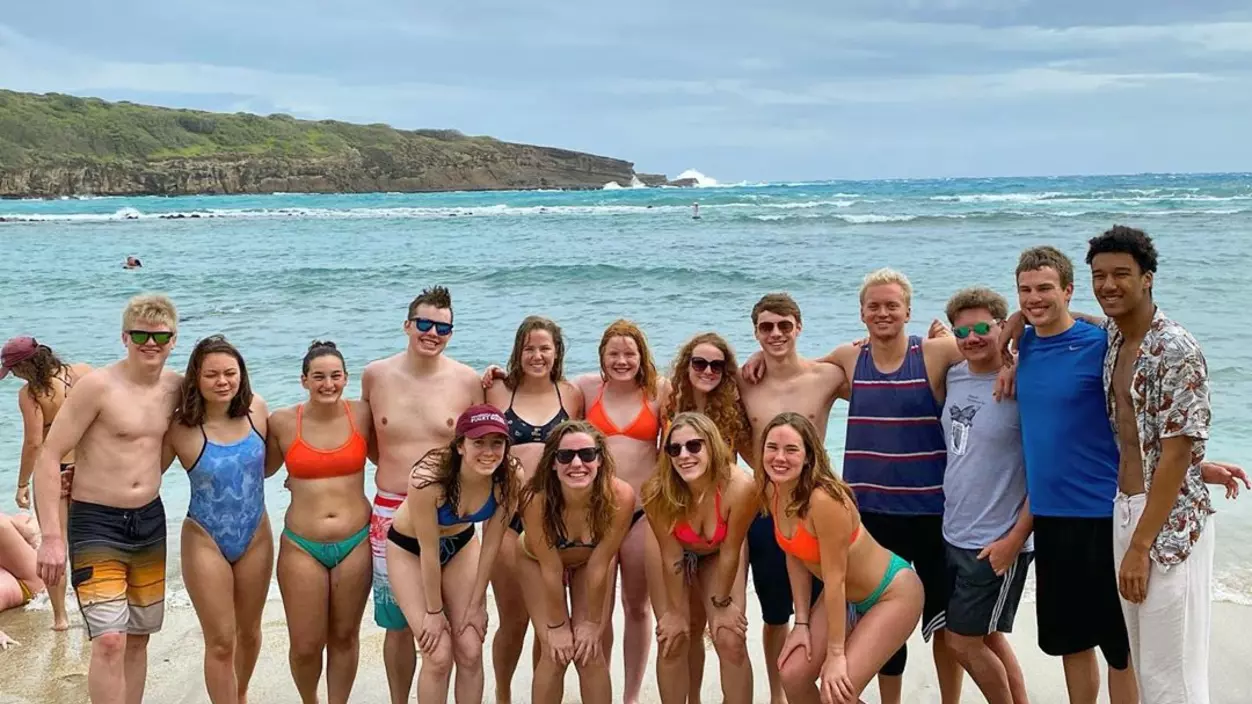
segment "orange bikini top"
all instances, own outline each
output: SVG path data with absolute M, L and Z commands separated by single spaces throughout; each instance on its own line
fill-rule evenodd
M 642 402 L 642 408 L 631 424 L 624 429 L 619 429 L 608 416 L 602 405 L 602 399 L 605 388 L 603 384 L 595 400 L 586 412 L 585 420 L 608 436 L 621 435 L 645 442 L 655 443 L 660 429 L 658 418 L 652 411 L 650 405 L 645 397 Z
M 806 563 L 820 564 L 820 552 L 817 537 L 807 531 L 803 520 L 798 521 L 794 535 L 788 539 L 781 531 L 778 524 L 778 492 L 776 488 L 773 505 L 774 531 L 776 542 L 783 551 Z M 849 546 L 858 539 L 861 526 L 859 522 L 849 541 Z
M 297 406 L 296 438 L 288 450 L 284 459 L 290 476 L 300 479 L 316 479 L 349 476 L 364 470 L 368 452 L 367 440 L 356 428 L 350 403 L 343 401 L 351 430 L 348 440 L 336 449 L 324 450 L 313 447 L 304 441 L 302 435 L 302 426 L 303 404 Z
M 715 508 L 717 520 L 713 536 L 707 541 L 698 533 L 694 529 L 687 520 L 675 524 L 672 532 L 673 537 L 683 544 L 697 549 L 709 549 L 717 547 L 725 540 L 728 530 L 728 521 L 722 517 L 720 506 L 721 493 L 719 488 L 715 495 Z

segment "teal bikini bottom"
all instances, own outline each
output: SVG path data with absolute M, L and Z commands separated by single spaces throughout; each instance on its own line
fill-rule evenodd
M 866 599 L 852 604 L 858 615 L 863 615 L 871 609 L 877 602 L 893 580 L 898 572 L 902 570 L 911 569 L 910 564 L 898 555 L 892 553 L 888 566 L 876 589 Z
M 289 528 L 284 528 L 282 535 L 286 537 L 328 569 L 333 569 L 338 565 L 359 545 L 368 538 L 370 525 L 367 523 L 360 531 L 341 541 L 323 542 L 309 540 L 294 533 Z

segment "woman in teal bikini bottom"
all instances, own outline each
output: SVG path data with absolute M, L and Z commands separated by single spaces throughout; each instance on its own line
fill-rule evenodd
M 805 416 L 785 412 L 774 418 L 765 429 L 761 471 L 757 479 L 775 522 L 775 539 L 787 556 L 788 572 L 795 604 L 795 622 L 780 655 L 780 673 L 789 702 L 797 703 L 822 701 L 854 703 L 888 659 L 904 644 L 920 620 L 924 596 L 920 579 L 903 559 L 880 546 L 861 525 L 852 490 L 835 475 L 816 429 Z M 811 599 L 817 580 L 825 599 Z

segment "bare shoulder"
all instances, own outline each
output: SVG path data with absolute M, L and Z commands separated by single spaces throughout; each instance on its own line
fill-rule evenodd
M 562 379 L 557 384 L 563 398 L 567 398 L 571 401 L 577 401 L 578 404 L 583 404 L 584 396 L 582 388 L 567 380 Z
M 728 499 L 737 500 L 756 496 L 757 490 L 756 484 L 753 477 L 739 469 L 737 465 L 732 465 L 729 481 L 727 485 L 727 491 Z
M 353 414 L 353 421 L 361 428 L 368 427 L 372 422 L 372 418 L 371 409 L 368 403 L 360 400 L 348 400 L 349 406 Z
M 824 490 L 818 489 L 812 492 L 810 499 L 809 515 L 815 526 L 825 526 L 829 528 L 850 531 L 856 521 L 854 508 Z
M 491 387 L 484 390 L 486 403 L 494 406 L 502 411 L 507 409 L 512 392 L 505 384 L 502 380 L 498 380 Z
M 268 418 L 268 422 L 270 427 L 281 432 L 291 428 L 295 422 L 297 406 L 289 406 L 272 411 Z
M 956 338 L 951 336 L 945 336 L 934 338 L 923 338 L 922 343 L 923 356 L 932 356 L 946 363 L 955 363 L 962 358 Z
M 668 377 L 660 376 L 657 381 L 657 388 L 655 401 L 659 403 L 663 403 L 668 400 L 669 397 L 672 390 L 672 386 Z
M 589 398 L 595 396 L 603 382 L 602 379 L 598 373 L 585 373 L 574 378 L 573 384 L 579 388 L 583 394 L 584 398 Z
M 255 418 L 259 418 L 264 419 L 268 417 L 269 413 L 268 405 L 264 398 L 258 393 L 254 392 L 249 410 L 249 413 Z
M 614 477 L 613 483 L 614 493 L 618 508 L 626 507 L 625 515 L 629 517 L 633 512 L 632 510 L 635 504 L 635 492 L 631 486 L 623 480 Z
M 449 357 L 445 357 L 446 364 L 445 368 L 452 377 L 460 384 L 471 385 L 477 388 L 481 388 L 481 375 L 469 365 Z

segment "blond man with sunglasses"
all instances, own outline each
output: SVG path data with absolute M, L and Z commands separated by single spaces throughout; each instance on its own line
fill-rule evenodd
M 81 377 L 56 417 L 35 462 L 35 499 L 43 538 L 38 553 L 38 572 L 44 583 L 55 583 L 64 575 L 67 546 L 71 563 L 70 583 L 77 595 L 92 649 L 87 683 L 91 702 L 140 703 L 146 678 L 148 638 L 162 626 L 165 585 L 166 520 L 159 494 L 162 475 L 162 443 L 178 399 L 182 376 L 164 367 L 176 340 L 177 314 L 174 304 L 162 294 L 132 297 L 123 314 L 121 339 L 127 351 L 124 359 Z M 71 496 L 68 527 L 64 534 L 58 517 L 60 458 L 74 449 L 77 466 Z

